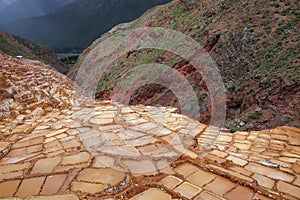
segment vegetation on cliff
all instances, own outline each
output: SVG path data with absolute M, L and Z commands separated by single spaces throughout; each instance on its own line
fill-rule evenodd
M 217 64 L 223 78 L 224 83 L 227 89 L 227 120 L 225 126 L 233 130 L 244 130 L 269 128 L 281 125 L 290 125 L 299 126 L 300 106 L 300 77 L 299 72 L 300 48 L 299 44 L 300 14 L 298 1 L 263 1 L 251 0 L 247 1 L 225 0 L 221 1 L 209 0 L 200 1 L 196 0 L 191 1 L 177 0 L 147 13 L 138 20 L 128 25 L 127 29 L 144 26 L 162 27 L 179 31 L 190 36 L 197 41 L 206 49 Z M 210 97 L 207 88 L 203 85 L 201 77 L 188 62 L 177 56 L 170 53 L 151 49 L 146 49 L 133 52 L 118 59 L 110 71 L 105 73 L 99 82 L 97 98 L 102 99 L 109 98 L 114 87 L 124 73 L 138 64 L 156 62 L 172 66 L 183 74 L 189 81 L 198 95 L 202 122 L 208 123 L 210 118 Z M 152 105 L 169 105 L 180 107 L 175 95 L 166 88 L 153 84 L 139 89 L 131 99 L 131 104 L 142 103 Z M 87 52 L 94 48 L 101 40 L 101 38 L 81 55 L 81 61 Z

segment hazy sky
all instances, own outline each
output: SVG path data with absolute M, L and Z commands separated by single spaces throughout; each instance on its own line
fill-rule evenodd
M 1 9 L 14 2 L 18 0 L 0 0 L 0 9 Z

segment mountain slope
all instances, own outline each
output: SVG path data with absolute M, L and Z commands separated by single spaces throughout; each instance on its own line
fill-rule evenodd
M 0 11 L 0 23 L 3 23 L 2 24 L 16 20 L 34 17 L 44 15 L 55 11 L 67 4 L 73 1 L 74 0 L 50 0 L 52 1 L 46 0 L 18 0 Z
M 282 125 L 289 125 L 300 126 L 300 69 L 299 65 L 300 45 L 299 39 L 300 21 L 300 14 L 297 2 L 270 1 L 260 1 L 256 0 L 246 1 L 225 0 L 221 1 L 210 0 L 198 1 L 177 0 L 141 18 L 127 28 L 143 26 L 163 27 L 179 31 L 190 36 L 200 43 L 208 51 L 220 70 L 226 88 L 227 117 L 226 126 L 233 130 L 248 130 L 270 128 Z M 169 52 L 148 49 L 131 52 L 116 61 L 109 71 L 104 74 L 98 85 L 98 92 L 96 96 L 99 100 L 110 98 L 114 88 L 124 74 L 138 64 L 157 62 L 171 66 L 185 76 L 197 95 L 199 102 L 201 122 L 209 123 L 211 115 L 210 94 L 201 76 L 189 62 Z M 150 84 L 139 89 L 130 99 L 130 104 L 169 105 L 181 108 L 178 100 L 174 94 L 167 88 L 160 85 Z M 95 47 L 102 40 L 101 38 L 82 54 L 80 61 L 84 60 L 85 55 Z M 70 75 L 74 77 L 74 69 Z
M 81 51 L 89 45 L 97 38 L 117 24 L 135 19 L 148 9 L 156 5 L 170 1 L 168 0 L 118 0 L 75 0 L 74 2 L 53 13 L 40 17 L 17 21 L 3 25 L 1 28 L 10 33 L 15 34 L 39 43 L 49 46 L 57 51 L 67 51 L 77 49 Z
M 50 65 L 54 68 L 63 73 L 65 73 L 67 69 L 65 65 L 58 61 L 56 54 L 55 54 L 47 47 L 37 44 L 34 43 L 30 41 L 17 36 L 14 36 L 0 31 L 0 51 L 1 51 L 6 54 L 13 56 L 21 55 L 25 57 L 26 58 L 34 60 L 39 60 L 45 63 Z
M 300 129 L 292 127 L 278 127 L 274 129 L 252 132 L 239 132 L 232 133 L 212 126 L 204 125 L 185 116 L 174 113 L 175 108 L 167 107 L 157 108 L 143 105 L 126 106 L 116 102 L 95 102 L 87 101 L 74 84 L 64 76 L 52 70 L 40 68 L 9 57 L 0 53 L 0 148 L 0 198 L 10 200 L 88 200 L 104 199 L 157 200 L 178 199 L 187 200 L 191 199 L 206 200 L 270 200 L 275 199 L 290 200 L 299 199 L 300 153 L 299 149 L 300 139 Z

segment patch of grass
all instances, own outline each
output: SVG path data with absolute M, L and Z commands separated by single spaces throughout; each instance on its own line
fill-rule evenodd
M 266 104 L 262 106 L 262 109 L 266 110 L 270 108 L 271 107 L 267 104 Z
M 242 114 L 233 120 L 230 121 L 224 126 L 229 129 L 233 132 L 240 130 L 246 130 L 250 128 L 252 129 L 256 127 L 257 125 L 258 124 L 254 121 L 258 119 L 262 116 L 262 113 L 257 111 L 253 112 L 251 112 L 244 114 Z
M 275 3 L 272 5 L 276 8 L 279 8 L 280 6 L 280 4 L 279 3 Z
M 197 94 L 197 98 L 198 102 L 202 102 L 207 96 L 207 93 L 205 92 L 198 92 Z
M 291 8 L 286 8 L 288 9 L 283 9 L 285 10 L 281 11 L 281 15 L 284 16 L 288 15 L 291 11 Z
M 246 113 L 248 114 L 246 115 L 249 121 L 250 120 L 254 120 L 259 119 L 262 115 L 262 113 L 257 111 L 253 112 Z

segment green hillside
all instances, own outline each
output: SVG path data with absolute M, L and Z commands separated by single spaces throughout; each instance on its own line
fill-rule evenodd
M 63 64 L 59 61 L 58 60 L 55 53 L 47 47 L 34 43 L 28 40 L 24 39 L 20 37 L 11 35 L 4 32 L 0 32 L 0 50 L 4 53 L 12 56 L 16 56 L 20 55 L 25 57 L 26 58 L 34 60 L 39 60 L 45 63 L 50 65 L 59 71 L 63 73 L 65 73 L 67 69 L 67 66 Z
M 258 1 L 226 0 L 222 1 L 214 0 L 176 0 L 137 20 L 141 23 L 133 23 L 129 28 L 144 26 L 162 27 L 178 31 L 190 36 L 205 48 L 216 63 L 222 76 L 226 91 L 227 117 L 225 126 L 233 130 L 248 130 L 270 128 L 282 125 L 300 126 L 300 68 L 299 64 L 300 56 L 300 39 L 299 35 L 300 25 L 299 1 Z M 143 64 L 156 62 L 170 66 L 182 73 L 193 87 L 199 101 L 199 106 L 201 110 L 200 122 L 209 123 L 211 112 L 210 95 L 201 76 L 189 62 L 171 53 L 153 49 L 146 49 L 132 52 L 119 58 L 99 80 L 96 97 L 100 100 L 109 98 L 117 83 L 121 80 L 123 75 L 135 66 Z M 165 87 L 151 84 L 143 87 L 136 91 L 130 99 L 131 104 L 161 105 L 166 106 L 170 105 L 180 108 L 178 100 L 174 94 Z M 82 54 L 77 65 L 78 68 L 88 52 L 92 51 L 105 37 L 98 40 Z M 76 67 L 68 74 L 74 78 Z

